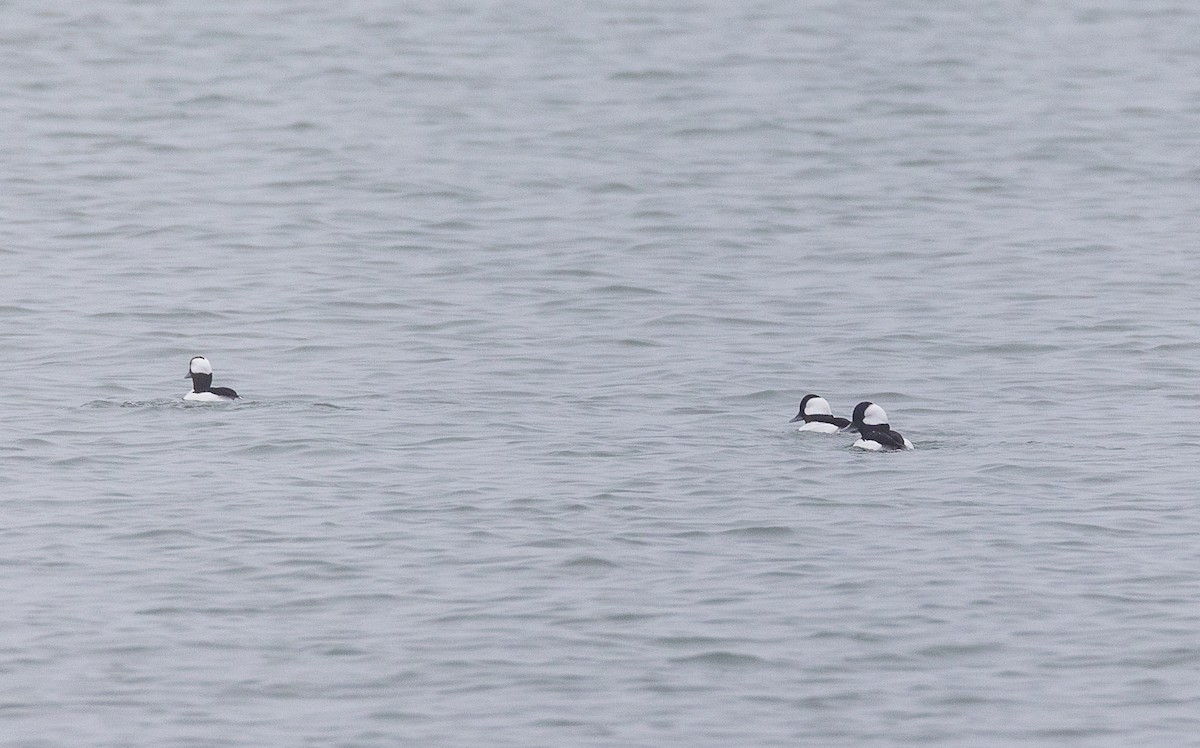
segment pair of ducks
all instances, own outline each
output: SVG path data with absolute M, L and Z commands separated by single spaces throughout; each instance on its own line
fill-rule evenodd
M 914 449 L 912 443 L 898 432 L 891 429 L 885 411 L 879 406 L 869 401 L 860 402 L 854 409 L 851 420 L 833 416 L 828 402 L 820 396 L 808 394 L 801 400 L 799 412 L 790 422 L 804 421 L 797 431 L 812 431 L 822 433 L 836 433 L 846 431 L 857 431 L 861 437 L 851 446 L 870 451 L 893 451 Z

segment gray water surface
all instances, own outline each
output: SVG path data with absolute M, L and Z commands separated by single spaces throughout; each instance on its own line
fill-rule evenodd
M 0 744 L 5 746 L 1200 745 L 1200 505 L 1196 492 L 1200 155 L 1200 11 L 1175 2 L 803 3 L 294 2 L 103 2 L 8 5 L 0 35 L 0 384 L 5 394 L 0 429 Z M 847 437 L 797 434 L 787 422 L 806 392 L 822 393 L 842 416 L 868 398 L 918 447 L 905 454 L 855 454 Z M 243 400 L 218 407 L 182 403 L 188 359 L 202 353 Z

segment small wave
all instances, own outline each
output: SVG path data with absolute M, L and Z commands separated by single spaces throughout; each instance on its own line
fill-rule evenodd
M 562 566 L 570 568 L 619 568 L 618 564 L 612 562 L 602 558 L 591 556 L 580 556 L 562 563 Z
M 715 666 L 724 668 L 735 667 L 747 667 L 765 665 L 766 661 L 756 656 L 741 653 L 726 651 L 713 651 L 695 655 L 672 659 L 677 664 L 694 664 Z
M 685 80 L 695 75 L 687 72 L 648 68 L 649 69 L 621 71 L 609 75 L 610 80 L 619 81 L 629 80 L 638 81 L 666 81 Z
M 181 407 L 185 402 L 181 400 L 175 400 L 159 399 L 161 400 L 141 401 L 95 400 L 82 404 L 80 408 L 91 409 L 116 408 L 142 408 L 165 407 Z
M 751 527 L 737 528 L 723 531 L 719 534 L 726 535 L 753 537 L 781 537 L 793 534 L 794 532 L 791 528 L 784 526 L 749 526 Z
M 622 284 L 610 284 L 592 289 L 592 291 L 599 293 L 625 295 L 654 296 L 660 296 L 665 294 L 663 292 L 652 288 Z
M 211 403 L 186 401 L 181 398 L 163 398 L 151 400 L 97 400 L 89 401 L 77 407 L 84 409 L 102 409 L 117 408 L 150 409 L 160 408 L 175 409 L 199 409 L 206 412 L 227 412 L 231 409 L 241 410 L 255 408 L 309 408 L 330 411 L 353 411 L 359 409 L 355 407 L 324 402 L 300 403 L 293 400 L 256 400 L 242 397 L 233 403 Z
M 605 182 L 605 183 L 594 185 L 588 188 L 588 192 L 595 194 L 634 194 L 638 192 L 637 188 L 622 182 Z

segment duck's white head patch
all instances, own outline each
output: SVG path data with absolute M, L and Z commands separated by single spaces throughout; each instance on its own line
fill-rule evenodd
M 827 401 L 822 397 L 817 396 L 808 399 L 805 405 L 805 415 L 832 415 L 831 407 Z
M 211 375 L 213 372 L 210 362 L 203 356 L 197 356 L 192 358 L 189 367 L 189 374 L 204 374 Z
M 862 420 L 865 425 L 880 425 L 889 423 L 885 410 L 876 404 L 872 403 L 864 411 Z

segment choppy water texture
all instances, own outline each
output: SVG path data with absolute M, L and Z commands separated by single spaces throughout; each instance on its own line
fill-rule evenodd
M 1197 745 L 1200 732 L 1200 509 L 1196 486 L 1200 156 L 1200 10 L 1177 2 L 632 3 L 138 2 L 10 3 L 0 33 L 0 185 L 0 382 L 5 396 L 0 429 L 0 744 L 6 746 Z M 796 434 L 786 422 L 806 391 L 823 394 L 843 416 L 862 398 L 877 401 L 919 449 L 910 454 L 854 454 L 847 438 Z M 183 405 L 187 361 L 201 353 L 245 399 L 230 407 Z

